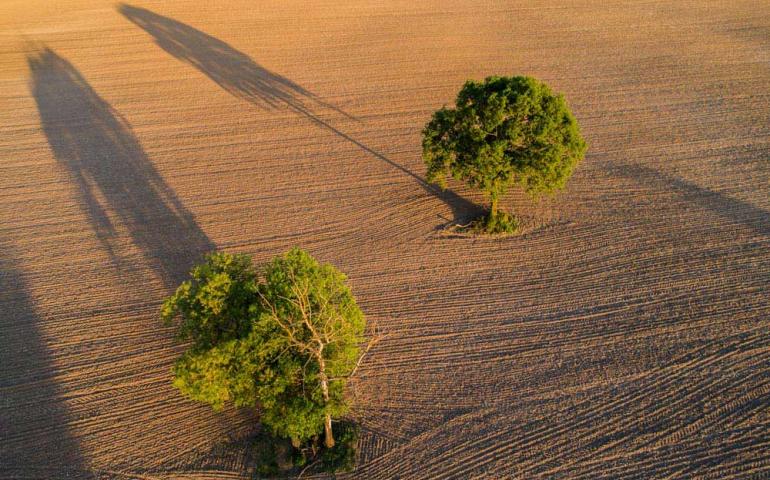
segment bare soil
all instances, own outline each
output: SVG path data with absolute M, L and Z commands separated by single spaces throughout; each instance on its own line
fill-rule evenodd
M 362 433 L 360 467 L 350 478 L 765 478 L 770 470 L 770 3 L 753 1 L 540 1 L 381 0 L 147 1 L 133 6 L 98 0 L 4 0 L 0 6 L 0 478 L 248 479 L 255 454 L 249 442 L 259 422 L 253 411 L 216 412 L 183 398 L 170 386 L 170 368 L 182 348 L 158 319 L 159 304 L 204 252 L 214 249 L 248 252 L 261 262 L 297 244 L 348 272 L 360 305 L 387 334 L 362 364 L 352 389 Z M 537 76 L 565 94 L 591 147 L 565 192 L 537 203 L 513 192 L 504 204 L 535 226 L 526 235 L 497 239 L 446 235 L 445 226 L 477 215 L 483 198 L 458 184 L 442 193 L 425 183 L 419 132 L 434 110 L 451 102 L 464 80 L 493 74 Z

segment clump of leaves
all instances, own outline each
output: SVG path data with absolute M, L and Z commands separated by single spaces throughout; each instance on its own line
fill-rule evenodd
M 267 432 L 262 431 L 253 440 L 255 471 L 257 478 L 266 477 L 274 477 L 289 471 L 292 466 L 287 460 L 293 451 L 287 440 L 274 437 Z
M 555 93 L 545 84 L 533 78 L 524 76 L 506 77 L 491 76 L 482 82 L 468 81 L 459 92 L 454 108 L 443 108 L 435 112 L 431 120 L 423 130 L 423 158 L 427 167 L 427 179 L 445 188 L 448 176 L 464 181 L 473 188 L 482 190 L 491 202 L 487 220 L 479 224 L 485 233 L 509 233 L 516 228 L 516 223 L 507 217 L 500 218 L 498 202 L 510 187 L 517 186 L 532 196 L 551 194 L 564 187 L 579 162 L 583 159 L 587 146 L 580 133 L 579 127 L 563 96 Z
M 519 229 L 519 222 L 517 218 L 507 212 L 500 210 L 493 216 L 491 212 L 472 222 L 468 230 L 480 234 L 488 234 L 492 235 L 511 234 L 516 233 Z
M 229 403 L 239 406 L 259 406 L 262 422 L 273 434 L 290 439 L 295 449 L 323 432 L 326 449 L 334 446 L 332 419 L 343 415 L 350 409 L 343 391 L 361 357 L 360 345 L 364 342 L 365 319 L 352 294 L 345 275 L 330 264 L 321 264 L 305 251 L 295 248 L 260 268 L 254 268 L 249 256 L 217 253 L 208 256 L 205 263 L 194 268 L 191 275 L 163 305 L 161 315 L 167 323 L 179 318 L 179 337 L 191 345 L 174 366 L 174 385 L 189 398 L 210 404 L 216 410 Z
M 356 463 L 357 446 L 359 434 L 359 429 L 357 425 L 350 422 L 342 422 L 337 429 L 337 441 L 334 447 L 328 449 L 324 449 L 321 455 L 324 470 L 328 472 L 347 472 L 352 471 Z

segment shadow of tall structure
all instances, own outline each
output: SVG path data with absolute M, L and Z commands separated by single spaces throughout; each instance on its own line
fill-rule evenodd
M 167 287 L 173 288 L 184 278 L 194 263 L 215 247 L 155 168 L 145 153 L 127 121 L 94 91 L 78 71 L 67 61 L 48 48 L 28 57 L 31 74 L 31 90 L 39 110 L 42 126 L 56 160 L 68 170 L 77 186 L 81 202 L 98 237 L 117 265 L 124 265 L 124 257 L 117 242 L 118 231 L 113 219 L 117 219 L 128 232 L 134 245 L 139 249 L 147 262 L 160 276 Z
M 72 420 L 55 379 L 56 370 L 41 332 L 41 319 L 36 312 L 20 267 L 14 257 L 13 248 L 6 241 L 0 244 L 0 478 L 93 478 L 88 472 L 78 442 L 71 434 L 68 423 Z
M 628 178 L 655 189 L 664 190 L 671 190 L 683 199 L 731 220 L 737 221 L 761 235 L 770 237 L 770 213 L 747 202 L 732 198 L 724 194 L 710 190 L 643 165 L 637 164 L 633 165 L 625 165 L 616 169 L 616 173 L 620 176 Z
M 295 83 L 256 64 L 251 58 L 222 41 L 187 25 L 142 8 L 121 4 L 118 9 L 124 16 L 151 35 L 158 46 L 176 58 L 194 66 L 228 92 L 233 95 L 263 107 L 276 107 L 281 104 L 298 105 L 302 98 L 313 98 L 311 93 Z
M 263 108 L 285 107 L 303 116 L 320 127 L 332 132 L 370 155 L 410 176 L 428 193 L 444 201 L 452 210 L 456 221 L 461 221 L 481 213 L 481 207 L 448 190 L 442 190 L 426 182 L 423 178 L 330 124 L 318 115 L 317 110 L 332 110 L 349 118 L 353 118 L 342 110 L 319 99 L 313 94 L 296 83 L 257 64 L 253 59 L 224 42 L 190 26 L 142 8 L 122 4 L 117 8 L 129 20 L 150 34 L 157 45 L 172 56 L 193 66 L 203 73 L 230 94 Z

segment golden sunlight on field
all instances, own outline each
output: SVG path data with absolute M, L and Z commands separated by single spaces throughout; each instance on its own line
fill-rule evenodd
M 352 382 L 353 416 L 361 426 L 358 467 L 350 479 L 470 478 L 763 478 L 770 473 L 770 6 L 762 1 L 496 0 L 143 1 L 131 5 L 97 0 L 4 0 L 0 13 L 0 478 L 252 479 L 257 412 L 231 408 L 219 413 L 184 398 L 171 384 L 171 366 L 183 348 L 158 318 L 159 305 L 207 251 L 248 252 L 261 262 L 297 244 L 348 273 L 360 307 L 387 335 L 367 356 Z M 590 148 L 564 193 L 536 202 L 516 192 L 504 198 L 529 227 L 525 235 L 494 239 L 446 234 L 442 227 L 478 214 L 485 199 L 456 181 L 443 193 L 425 182 L 420 131 L 436 109 L 451 102 L 464 81 L 495 74 L 537 76 L 565 94 Z

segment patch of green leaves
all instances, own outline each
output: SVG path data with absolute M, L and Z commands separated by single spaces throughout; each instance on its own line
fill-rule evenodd
M 355 367 L 359 354 L 359 346 L 364 340 L 365 319 L 352 294 L 345 275 L 331 265 L 320 263 L 305 251 L 295 248 L 259 268 L 254 267 L 249 256 L 218 253 L 210 254 L 204 263 L 194 268 L 190 276 L 162 306 L 161 316 L 165 323 L 178 322 L 180 339 L 190 342 L 190 348 L 175 362 L 173 385 L 189 398 L 207 403 L 217 410 L 229 403 L 239 406 L 259 406 L 262 422 L 272 434 L 302 443 L 322 433 L 326 414 L 337 419 L 350 409 L 344 394 L 347 378 Z M 317 354 L 321 353 L 328 385 L 328 397 L 322 396 L 320 359 Z M 323 349 L 317 349 L 319 341 L 324 341 Z
M 337 433 L 335 446 L 330 449 L 324 449 L 321 454 L 322 463 L 325 471 L 333 473 L 338 472 L 347 472 L 352 471 L 356 463 L 357 446 L 359 434 L 359 429 L 356 424 L 349 422 L 341 422 L 335 428 Z
M 422 156 L 427 168 L 427 179 L 445 188 L 447 177 L 452 177 L 484 192 L 492 202 L 493 215 L 489 217 L 484 232 L 490 233 L 510 230 L 514 224 L 507 218 L 498 218 L 495 213 L 497 201 L 513 186 L 518 186 L 533 197 L 543 194 L 550 194 L 564 187 L 577 165 L 584 157 L 587 147 L 581 135 L 578 124 L 562 95 L 554 93 L 547 85 L 533 78 L 524 76 L 506 77 L 491 76 L 482 82 L 468 81 L 459 92 L 453 108 L 443 108 L 435 112 L 431 120 L 423 130 Z

